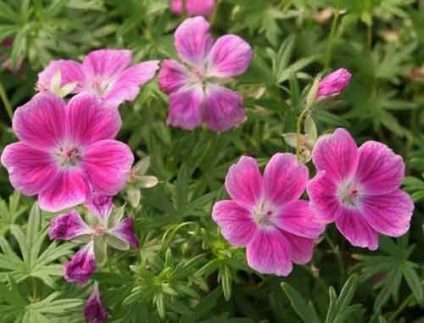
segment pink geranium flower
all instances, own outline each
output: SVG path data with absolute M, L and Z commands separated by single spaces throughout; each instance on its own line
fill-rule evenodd
M 90 295 L 86 303 L 83 311 L 86 323 L 107 323 L 107 312 L 102 303 L 100 298 L 100 294 L 97 282 L 96 282 Z
M 53 77 L 59 70 L 62 87 L 75 82 L 73 93 L 86 93 L 94 95 L 99 98 L 108 106 L 117 107 L 125 101 L 133 101 L 137 96 L 140 90 L 140 86 L 151 80 L 154 76 L 158 67 L 159 61 L 155 60 L 138 63 L 131 66 L 132 56 L 131 51 L 127 50 L 120 50 L 104 49 L 92 51 L 88 54 L 81 63 L 71 60 L 59 60 L 53 61 L 39 74 L 36 89 L 41 92 L 49 91 Z
M 73 97 L 67 104 L 59 98 L 51 94 L 38 94 L 29 102 L 16 110 L 13 120 L 13 129 L 20 141 L 6 146 L 1 156 L 1 163 L 7 168 L 12 186 L 26 196 L 38 195 L 38 201 L 41 208 L 47 211 L 54 212 L 84 203 L 92 190 L 105 195 L 115 195 L 125 186 L 127 176 L 133 162 L 133 156 L 129 147 L 121 142 L 113 140 L 121 126 L 121 121 L 118 111 L 114 109 L 106 109 L 100 105 L 95 97 L 83 94 Z
M 398 188 L 404 177 L 405 165 L 401 156 L 394 154 L 392 150 L 383 144 L 373 141 L 367 141 L 358 148 L 350 134 L 344 129 L 339 128 L 331 135 L 322 136 L 318 141 L 313 151 L 312 158 L 318 172 L 316 176 L 310 181 L 307 188 L 311 203 L 323 221 L 330 222 L 335 222 L 338 229 L 352 245 L 373 250 L 378 249 L 378 233 L 393 237 L 397 237 L 406 233 L 409 228 L 414 206 L 410 196 Z
M 237 164 L 231 166 L 226 177 L 225 186 L 232 200 L 220 201 L 214 205 L 212 215 L 213 219 L 220 227 L 223 235 L 229 243 L 235 246 L 246 246 L 248 264 L 254 269 L 261 273 L 287 276 L 292 270 L 292 263 L 303 264 L 311 260 L 314 242 L 324 230 L 324 225 L 319 222 L 311 210 L 307 201 L 299 200 L 305 189 L 308 178 L 308 170 L 306 166 L 299 163 L 294 155 L 286 153 L 278 153 L 272 157 L 265 169 L 263 178 L 255 159 L 248 157 L 242 157 Z
M 195 15 L 208 16 L 212 14 L 214 9 L 215 0 L 185 0 L 185 8 L 186 12 L 190 15 Z M 183 0 L 172 0 L 171 11 L 176 14 L 182 14 L 184 11 L 183 4 Z
M 235 92 L 219 85 L 218 80 L 232 77 L 244 73 L 248 67 L 252 57 L 252 51 L 249 45 L 240 37 L 233 35 L 226 35 L 219 38 L 215 43 L 210 33 L 210 24 L 202 17 L 196 17 L 185 20 L 177 29 L 175 33 L 175 46 L 182 61 L 188 65 L 183 65 L 173 60 L 167 60 L 163 61 L 159 75 L 159 84 L 162 91 L 170 95 L 170 107 L 167 124 L 189 130 L 196 128 L 205 122 L 212 131 L 226 131 L 245 120 L 245 112 L 243 108 L 243 98 Z
M 349 84 L 351 77 L 351 73 L 347 69 L 341 68 L 331 73 L 322 79 L 319 83 L 317 93 L 317 98 L 320 98 L 328 96 L 332 96 L 340 94 Z

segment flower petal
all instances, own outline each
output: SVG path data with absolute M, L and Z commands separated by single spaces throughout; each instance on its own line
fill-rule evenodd
M 294 263 L 299 264 L 305 264 L 309 262 L 312 258 L 313 254 L 314 240 L 301 237 L 285 232 L 284 231 L 284 235 L 290 244 L 291 248 L 292 259 Z
M 65 102 L 55 95 L 47 93 L 43 93 L 35 96 L 27 103 L 16 110 L 14 114 L 13 123 L 13 129 L 20 140 L 28 142 L 34 147 L 41 149 L 47 149 L 59 146 L 65 136 L 66 130 L 64 123 L 66 122 L 65 115 L 66 113 Z
M 159 66 L 159 61 L 155 60 L 156 61 L 148 61 L 136 64 L 133 66 L 125 70 L 110 87 L 103 98 L 107 105 L 115 108 L 125 101 L 133 101 L 139 94 L 141 86 L 153 79 Z
M 290 244 L 281 232 L 277 230 L 258 230 L 252 240 L 247 246 L 247 261 L 250 267 L 259 272 L 265 274 L 275 274 L 281 276 L 287 276 L 292 270 L 292 256 Z
M 332 177 L 327 175 L 326 171 L 319 171 L 314 178 L 309 181 L 307 187 L 307 192 L 310 199 L 310 203 L 311 207 L 317 214 L 320 220 L 328 223 L 334 221 L 338 209 L 341 205 L 337 196 L 337 188 L 335 183 Z
M 85 321 L 89 323 L 107 323 L 107 312 L 105 308 L 101 302 L 99 290 L 97 282 L 96 282 L 90 295 L 85 305 L 83 310 Z
M 62 169 L 51 184 L 43 191 L 39 195 L 38 201 L 41 209 L 50 212 L 55 212 L 84 203 L 89 193 L 89 188 L 85 178 L 85 175 L 80 168 L 68 168 L 66 169 Z
M 80 236 L 93 233 L 93 230 L 86 224 L 77 211 L 73 210 L 69 212 L 58 216 L 53 218 L 50 223 L 49 230 L 49 235 L 50 239 L 55 240 L 71 240 Z
M 210 129 L 214 131 L 221 132 L 229 130 L 245 120 L 245 111 L 243 107 L 243 99 L 240 95 L 233 91 L 223 87 L 210 84 L 208 84 L 206 90 L 205 114 L 204 119 Z
M 356 180 L 364 186 L 366 194 L 373 194 L 378 195 L 391 192 L 399 187 L 405 175 L 405 164 L 401 156 L 397 155 L 387 146 L 381 143 L 373 141 L 367 141 L 358 149 L 359 153 L 359 161 L 356 176 Z
M 333 134 L 329 135 L 321 136 L 318 140 L 313 150 L 312 157 L 313 162 L 318 171 L 323 170 L 327 171 L 327 176 L 332 176 L 338 179 L 343 179 L 352 176 L 356 170 L 358 163 L 358 152 L 356 144 L 349 132 L 342 128 L 337 128 Z
M 59 173 L 59 168 L 56 164 L 56 162 L 49 153 L 39 150 L 33 148 L 27 144 L 22 142 L 19 142 L 8 145 L 5 147 L 1 156 L 1 162 L 8 171 L 11 184 L 17 190 L 23 194 L 28 195 L 35 195 L 49 187 Z
M 48 66 L 40 73 L 38 74 L 38 78 L 36 86 L 37 91 L 42 92 L 46 91 L 50 91 L 52 79 L 54 75 L 58 72 L 60 72 L 61 80 L 61 88 L 67 84 L 76 82 L 80 85 L 84 80 L 84 75 L 81 64 L 75 61 L 71 60 L 55 60 L 50 62 Z M 78 84 L 77 86 L 74 90 L 78 89 Z
M 298 200 L 284 205 L 280 213 L 273 221 L 282 231 L 287 232 L 302 237 L 312 239 L 318 238 L 320 234 L 324 231 L 325 227 L 324 223 L 318 219 L 316 215 L 312 211 L 307 201 Z
M 372 195 L 366 195 L 361 200 L 361 212 L 368 223 L 374 230 L 385 235 L 393 237 L 398 237 L 406 233 L 410 227 L 410 223 L 414 208 L 413 202 L 410 196 L 406 193 L 400 190 L 397 190 L 388 194 L 378 196 Z
M 224 78 L 232 77 L 244 73 L 247 69 L 253 56 L 253 52 L 249 44 L 241 38 L 235 35 L 226 35 L 217 39 L 210 52 L 207 59 L 208 69 L 206 73 L 208 76 Z
M 90 52 L 84 59 L 83 62 L 83 66 L 88 76 L 103 76 L 107 78 L 113 78 L 117 76 L 127 68 L 131 64 L 132 56 L 131 51 L 127 50 L 105 49 L 101 49 Z
M 179 56 L 184 61 L 189 64 L 197 67 L 203 70 L 203 65 L 207 55 L 212 47 L 213 43 L 213 39 L 210 33 L 210 25 L 203 17 L 200 16 L 186 19 L 175 31 L 175 46 Z
M 378 236 L 377 232 L 373 230 L 359 211 L 352 208 L 342 207 L 339 210 L 335 220 L 336 225 L 338 229 L 347 240 L 354 246 L 363 248 L 367 248 L 370 250 L 376 250 L 378 247 Z
M 102 195 L 95 192 L 92 192 L 88 198 L 85 204 L 85 206 L 91 214 L 97 217 L 105 223 L 108 219 L 113 207 L 113 196 Z
M 133 218 L 129 217 L 128 217 L 116 224 L 113 228 L 108 231 L 108 233 L 125 242 L 137 249 L 139 248 L 139 242 L 137 236 L 135 235 L 134 228 L 134 222 Z
M 81 285 L 87 283 L 90 277 L 96 269 L 96 265 L 94 251 L 94 245 L 92 241 L 82 249 L 75 254 L 72 259 L 65 264 L 65 268 L 64 275 L 65 279 L 69 282 L 74 282 Z
M 160 89 L 164 92 L 168 94 L 177 91 L 189 83 L 190 79 L 190 73 L 185 66 L 180 64 L 174 60 L 168 60 L 170 59 L 162 61 L 160 70 L 158 76 L 158 80 Z
M 226 176 L 225 183 L 226 190 L 230 196 L 236 203 L 249 209 L 252 209 L 259 201 L 262 197 L 263 191 L 263 187 L 262 176 L 256 161 L 253 157 L 242 156 L 238 162 L 230 167 Z
M 308 168 L 304 165 L 299 163 L 294 155 L 289 153 L 277 153 L 271 158 L 266 167 L 264 173 L 264 186 L 265 196 L 267 200 L 272 201 L 273 204 L 280 205 L 292 201 L 298 200 L 304 191 L 308 180 Z
M 90 183 L 95 191 L 99 194 L 104 195 L 109 195 L 114 196 L 125 186 L 127 177 L 133 163 L 134 157 L 129 147 L 125 144 L 121 142 L 113 140 L 101 140 L 87 147 L 82 163 L 82 167 L 89 179 Z
M 212 213 L 212 219 L 219 225 L 222 234 L 231 245 L 241 247 L 247 245 L 251 240 L 256 230 L 256 226 L 249 211 L 232 201 L 226 200 L 215 203 Z
M 68 132 L 68 138 L 72 141 L 74 145 L 88 145 L 104 139 L 111 139 L 115 137 L 121 127 L 122 123 L 119 113 L 116 109 L 108 109 L 102 106 L 96 97 L 86 94 L 80 94 L 73 97 L 68 104 L 67 108 L 69 125 Z
M 201 88 L 197 86 L 194 86 L 189 88 L 185 88 L 171 94 L 170 97 L 170 105 L 167 122 L 168 125 L 176 127 L 180 127 L 187 130 L 191 130 L 201 125 L 202 119 L 202 114 L 201 107 L 203 100 L 203 92 Z

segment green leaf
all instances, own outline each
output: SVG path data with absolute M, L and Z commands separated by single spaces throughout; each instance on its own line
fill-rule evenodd
M 295 311 L 302 320 L 303 322 L 308 323 L 317 323 L 321 322 L 318 315 L 315 310 L 314 306 L 309 302 L 305 301 L 303 298 L 296 290 L 286 283 L 282 283 L 281 285 L 286 295 L 289 299 L 292 306 Z

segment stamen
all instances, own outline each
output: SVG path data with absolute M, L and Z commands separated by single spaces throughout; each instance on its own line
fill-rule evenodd
M 353 207 L 357 207 L 360 197 L 360 187 L 355 183 L 351 180 L 341 183 L 338 189 L 338 195 L 341 203 L 346 206 Z
M 268 204 L 264 202 L 262 202 L 258 204 L 258 206 L 254 209 L 253 213 L 253 217 L 256 222 L 258 225 L 268 227 L 273 226 L 272 219 L 274 212 Z

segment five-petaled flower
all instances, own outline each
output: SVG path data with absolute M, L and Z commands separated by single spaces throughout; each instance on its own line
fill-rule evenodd
M 267 165 L 263 177 L 255 160 L 250 157 L 243 157 L 229 169 L 225 182 L 226 189 L 232 200 L 220 201 L 214 205 L 212 215 L 213 219 L 220 227 L 223 235 L 229 243 L 235 246 L 246 246 L 248 264 L 254 269 L 261 273 L 287 276 L 292 270 L 292 263 L 303 264 L 311 260 L 314 242 L 324 230 L 324 226 L 316 217 L 310 208 L 308 202 L 299 199 L 304 191 L 308 180 L 308 170 L 306 166 L 299 163 L 294 155 L 286 153 L 278 153 L 273 156 Z
M 86 323 L 103 323 L 107 322 L 107 312 L 100 299 L 100 294 L 97 282 L 95 282 L 91 293 L 86 303 L 83 311 Z
M 137 97 L 141 86 L 151 80 L 154 76 L 158 67 L 159 61 L 155 60 L 138 63 L 131 66 L 132 56 L 131 51 L 125 50 L 102 49 L 93 51 L 88 54 L 81 63 L 71 60 L 57 60 L 53 61 L 39 74 L 36 89 L 41 92 L 45 92 L 51 90 L 51 83 L 56 73 L 60 71 L 61 86 L 64 87 L 68 84 L 75 83 L 72 93 L 86 93 L 94 95 L 101 100 L 104 105 L 108 107 L 117 107 L 125 101 L 132 101 Z
M 56 217 L 52 219 L 49 228 L 49 235 L 52 240 L 62 240 L 89 241 L 94 240 L 99 237 L 105 238 L 107 244 L 109 238 L 114 239 L 111 241 L 120 240 L 119 246 L 114 242 L 111 246 L 120 249 L 128 249 L 130 245 L 135 248 L 139 248 L 139 243 L 134 231 L 134 222 L 132 218 L 128 217 L 122 220 L 124 213 L 124 208 L 118 208 L 113 211 L 113 206 L 111 203 L 109 208 L 103 208 L 101 212 L 90 213 L 96 218 L 95 223 L 90 226 L 82 219 L 80 214 L 74 210 Z
M 75 96 L 67 103 L 52 94 L 46 93 L 37 95 L 29 102 L 16 110 L 13 120 L 13 129 L 20 141 L 6 146 L 1 156 L 1 162 L 8 170 L 11 183 L 17 190 L 26 195 L 38 195 L 38 201 L 41 208 L 47 211 L 56 212 L 85 202 L 93 189 L 103 195 L 116 195 L 124 186 L 134 158 L 129 147 L 121 142 L 113 140 L 121 126 L 121 119 L 117 110 L 113 109 L 105 109 L 94 96 L 83 94 Z
M 393 237 L 397 237 L 406 233 L 409 228 L 414 206 L 410 196 L 398 188 L 404 177 L 405 165 L 401 156 L 395 154 L 386 145 L 373 141 L 367 141 L 358 148 L 350 134 L 344 129 L 339 128 L 333 134 L 322 136 L 318 141 L 313 151 L 312 160 L 318 172 L 316 176 L 309 182 L 307 190 L 313 207 L 323 221 L 330 222 L 335 221 L 337 227 L 352 245 L 373 250 L 378 249 L 378 233 Z
M 247 69 L 252 57 L 252 51 L 249 45 L 240 37 L 233 35 L 226 35 L 219 38 L 215 43 L 210 33 L 210 24 L 201 16 L 187 19 L 178 27 L 175 33 L 175 46 L 179 56 L 187 66 L 181 64 L 173 60 L 164 60 L 159 73 L 159 84 L 162 91 L 170 95 L 170 106 L 167 123 L 172 126 L 180 127 L 184 129 L 191 130 L 205 122 L 212 131 L 224 131 L 228 130 L 244 121 L 245 113 L 243 106 L 243 98 L 235 92 L 219 85 L 218 80 L 232 77 L 244 73 Z
M 181 14 L 185 11 L 190 15 L 210 16 L 213 12 L 215 4 L 215 0 L 172 0 L 171 7 L 171 11 L 176 14 Z M 185 2 L 185 8 L 182 7 Z

